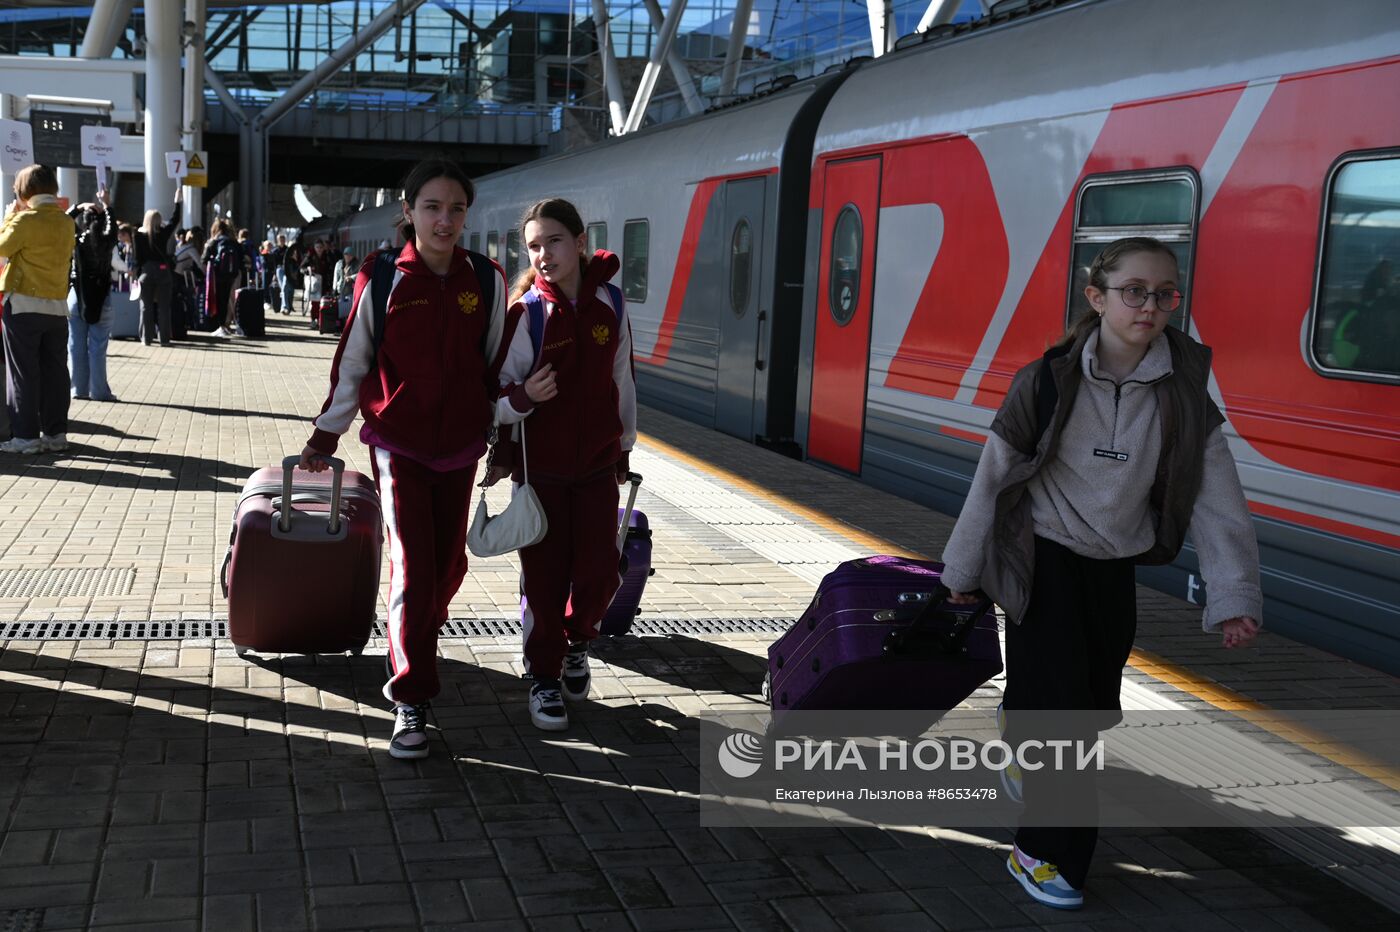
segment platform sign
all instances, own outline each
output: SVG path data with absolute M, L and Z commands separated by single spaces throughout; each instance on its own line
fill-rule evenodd
M 95 161 L 83 161 L 81 129 L 86 126 L 101 126 L 110 128 L 110 119 L 100 114 L 50 111 L 31 108 L 29 112 L 29 123 L 32 129 L 33 149 L 33 162 L 55 167 L 75 168 L 93 165 Z M 109 157 L 108 164 L 114 164 L 119 160 Z M 118 131 L 111 129 L 114 139 Z
M 208 179 L 207 169 L 208 161 L 208 155 L 207 150 L 184 152 L 186 159 L 184 182 L 185 186 L 202 188 L 207 187 Z
M 167 176 L 172 179 L 181 179 L 187 176 L 188 170 L 188 162 L 185 151 L 165 152 Z
M 32 129 L 28 123 L 6 119 L 0 119 L 0 170 L 7 174 L 13 174 L 35 162 Z
M 111 165 L 118 162 L 121 136 L 119 130 L 110 126 L 80 126 L 81 165 L 95 168 L 99 164 Z

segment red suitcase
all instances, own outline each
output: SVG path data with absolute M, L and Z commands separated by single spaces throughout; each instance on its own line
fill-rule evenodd
M 229 545 L 220 577 L 229 610 L 228 635 L 241 657 L 250 650 L 269 652 L 322 653 L 348 650 L 358 654 L 369 639 L 376 613 L 382 540 L 380 502 L 371 478 L 345 468 L 343 461 L 327 457 L 333 470 L 321 473 L 295 472 L 298 456 L 290 456 L 278 467 L 259 468 L 246 482 L 236 507 Z

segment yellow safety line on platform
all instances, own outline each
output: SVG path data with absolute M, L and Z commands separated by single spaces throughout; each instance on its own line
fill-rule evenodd
M 1299 724 L 1276 720 L 1278 716 L 1286 715 L 1244 695 L 1205 679 L 1185 668 L 1140 648 L 1133 648 L 1128 665 L 1138 671 L 1224 711 L 1229 712 L 1303 749 L 1395 790 L 1400 790 L 1400 771 Z M 723 481 L 729 485 L 765 499 L 794 514 L 876 552 L 920 559 L 931 558 L 901 547 L 736 475 L 721 467 L 685 452 L 648 434 L 639 432 L 639 440 L 664 455 Z

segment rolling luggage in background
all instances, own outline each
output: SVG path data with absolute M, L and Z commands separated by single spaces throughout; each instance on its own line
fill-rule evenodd
M 112 318 L 110 338 L 135 338 L 139 335 L 141 315 L 141 307 L 139 299 L 133 299 L 129 291 L 114 290 L 109 293 L 108 299 L 111 304 Z
M 628 473 L 628 479 L 631 486 L 626 506 L 619 509 L 619 525 L 618 546 L 622 555 L 619 570 L 622 582 L 600 624 L 600 635 L 614 636 L 626 634 L 640 611 L 640 602 L 649 577 L 655 573 L 652 567 L 652 539 L 646 514 L 635 508 L 635 501 L 642 478 L 638 473 Z
M 228 602 L 228 633 L 240 656 L 248 651 L 318 653 L 350 650 L 358 654 L 370 637 L 377 606 L 382 535 L 379 498 L 370 477 L 345 469 L 343 461 L 327 457 L 333 471 L 319 473 L 295 472 L 298 456 L 290 456 L 278 467 L 259 468 L 246 482 L 236 507 L 230 541 L 221 572 L 221 583 Z
M 774 714 L 797 709 L 848 710 L 949 710 L 1002 670 L 1001 652 L 990 601 L 968 606 L 946 604 L 947 590 L 938 579 L 943 564 L 891 556 L 874 556 L 843 563 L 824 578 L 815 597 L 798 622 L 769 648 L 769 672 L 763 688 Z
M 237 322 L 246 337 L 261 338 L 266 335 L 264 294 L 262 290 L 253 288 L 241 288 L 234 295 Z
M 332 297 L 324 297 L 313 305 L 311 313 L 312 325 L 319 333 L 338 333 L 340 329 L 340 323 L 338 301 Z

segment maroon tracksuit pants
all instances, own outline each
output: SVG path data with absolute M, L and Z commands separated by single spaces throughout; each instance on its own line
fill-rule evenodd
M 392 675 L 383 690 L 386 697 L 396 702 L 422 705 L 440 692 L 436 653 L 440 626 L 447 618 L 449 603 L 466 575 L 467 561 L 465 546 L 476 465 L 441 473 L 399 454 L 371 447 L 372 462 L 388 536 L 390 567 L 387 624 Z
M 596 638 L 602 618 L 620 584 L 617 533 L 618 486 L 611 470 L 599 477 L 575 483 L 531 482 L 544 510 L 548 526 L 546 537 L 538 544 L 520 550 L 523 580 L 522 617 L 526 672 L 536 679 L 559 679 L 564 655 L 569 644 Z

